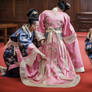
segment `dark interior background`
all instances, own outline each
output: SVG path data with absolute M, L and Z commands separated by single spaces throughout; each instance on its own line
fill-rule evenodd
M 0 24 L 7 23 L 16 23 L 20 25 L 21 25 L 27 22 L 27 20 L 26 13 L 28 9 L 33 8 L 37 9 L 39 10 L 39 14 L 40 13 L 45 10 L 47 9 L 51 9 L 52 7 L 56 6 L 56 4 L 58 0 L 0 0 Z M 71 22 L 76 30 L 77 31 L 87 31 L 88 28 L 92 27 L 92 0 L 65 0 L 68 1 L 71 5 L 72 6 L 70 10 L 66 12 L 70 15 L 71 19 Z

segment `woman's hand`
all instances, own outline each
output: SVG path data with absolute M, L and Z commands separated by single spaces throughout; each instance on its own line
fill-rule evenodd
M 41 55 L 41 59 L 43 60 L 47 60 L 46 56 L 45 55 Z
M 44 39 L 40 41 L 41 46 L 43 46 L 45 44 L 45 40 Z

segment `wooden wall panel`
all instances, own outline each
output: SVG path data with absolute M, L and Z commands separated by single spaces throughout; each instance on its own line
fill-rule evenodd
M 24 6 L 25 8 L 24 4 L 24 0 L 15 0 L 15 16 L 17 16 L 16 19 L 23 19 L 25 14 L 25 11 Z
M 87 0 L 80 0 L 80 12 L 84 12 L 87 11 Z
M 48 9 L 52 9 L 57 6 L 57 1 L 59 0 L 48 0 Z
M 87 10 L 88 12 L 92 12 L 92 0 L 87 0 Z
M 81 32 L 85 31 L 89 31 L 87 30 L 92 27 L 92 0 L 80 0 L 80 4 L 79 2 L 80 6 L 80 8 L 79 12 L 76 13 L 77 17 L 77 21 L 76 19 L 78 27 L 78 31 L 83 31 Z
M 26 11 L 27 13 L 28 9 L 33 8 L 37 9 L 39 12 L 40 14 L 43 10 L 50 9 L 51 9 L 56 6 L 56 4 L 58 0 L 0 0 L 0 23 L 17 23 L 22 25 L 23 24 L 27 22 Z M 76 30 L 78 27 L 78 21 L 79 21 L 78 17 L 81 13 L 82 12 L 92 12 L 92 7 L 91 3 L 92 5 L 92 0 L 65 0 L 67 1 L 71 4 L 71 8 L 66 12 L 70 15 L 71 21 L 71 22 Z M 77 29 L 76 31 L 78 31 Z
M 12 4 L 11 0 L 8 1 L 8 4 L 7 1 L 8 0 L 0 0 L 0 20 L 6 20 L 6 21 L 11 18 L 12 20 Z
M 48 0 L 27 0 L 27 6 L 28 6 L 27 10 L 31 8 L 35 8 L 35 9 L 39 10 L 39 12 L 40 14 L 43 10 L 48 9 Z
M 80 0 L 80 12 L 92 12 L 92 0 Z

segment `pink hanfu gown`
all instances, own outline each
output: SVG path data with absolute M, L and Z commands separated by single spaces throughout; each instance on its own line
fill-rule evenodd
M 39 22 L 39 26 L 37 32 L 36 30 L 36 34 L 38 41 L 40 41 L 44 39 L 45 41 L 44 45 L 39 48 L 39 49 L 46 57 L 46 59 L 42 59 L 42 58 L 39 54 L 38 55 L 34 49 L 34 45 L 33 48 L 32 50 L 31 48 L 31 52 L 29 56 L 29 59 L 26 59 L 24 58 L 20 65 L 20 76 L 23 83 L 28 86 L 46 87 L 60 87 L 64 88 L 73 87 L 77 85 L 80 81 L 80 76 L 76 74 L 71 56 L 68 49 L 71 49 L 71 45 L 70 44 L 76 40 L 76 36 L 74 31 L 73 33 L 71 30 L 72 28 L 68 26 L 71 24 L 66 24 L 70 21 L 67 19 L 69 18 L 67 14 L 63 12 L 56 12 L 48 10 L 46 10 L 40 14 Z M 67 43 L 67 38 L 63 38 L 63 36 L 66 37 L 71 36 L 72 34 L 73 40 L 72 38 L 70 42 L 71 43 Z M 65 44 L 65 40 L 67 44 L 69 44 L 69 48 L 67 49 Z M 79 65 L 79 69 L 81 67 L 83 67 L 82 62 L 81 60 L 80 62 L 77 63 L 79 63 L 81 62 L 81 65 Z M 78 47 L 76 47 L 77 51 L 77 53 L 80 53 Z M 76 52 L 75 50 L 74 55 Z M 71 50 L 70 50 L 71 52 L 73 51 Z M 32 49 L 32 44 L 31 47 Z M 82 59 L 78 59 L 80 60 Z

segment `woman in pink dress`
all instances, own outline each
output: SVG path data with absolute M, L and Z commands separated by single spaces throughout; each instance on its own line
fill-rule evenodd
M 46 10 L 41 13 L 39 19 L 39 24 L 38 31 L 36 31 L 36 36 L 38 40 L 41 44 L 41 47 L 38 49 L 45 55 L 42 59 L 35 51 L 32 51 L 30 59 L 31 60 L 26 63 L 25 60 L 21 62 L 20 69 L 20 73 L 21 79 L 24 84 L 29 86 L 46 87 L 61 87 L 65 88 L 72 87 L 76 86 L 80 81 L 80 76 L 76 74 L 73 63 L 72 62 L 71 58 L 65 45 L 63 40 L 63 36 L 66 37 L 72 34 L 72 31 L 66 31 L 71 27 L 67 27 L 67 25 L 66 24 L 70 21 L 68 20 L 69 16 L 63 11 L 67 11 L 65 10 L 69 9 L 69 5 L 66 2 L 62 1 L 59 1 L 58 4 L 58 8 L 57 6 L 58 11 L 52 10 Z M 68 41 L 66 39 L 66 38 L 64 40 Z M 71 41 L 70 41 L 71 43 L 73 42 Z
M 75 31 L 71 23 L 70 24 L 70 19 L 69 15 L 64 12 L 61 12 L 61 10 L 57 8 L 54 8 L 54 10 L 59 12 L 64 13 L 61 15 L 59 16 L 63 17 L 63 14 L 64 14 L 64 24 L 62 25 L 64 25 L 62 29 L 62 33 L 63 39 L 67 49 L 69 52 L 69 54 L 71 58 L 73 64 L 76 72 L 85 72 L 85 71 L 82 58 L 81 55 L 79 45 Z M 59 8 L 61 7 L 59 6 L 63 4 L 59 3 L 58 3 Z M 70 7 L 71 7 L 69 3 L 67 3 Z

